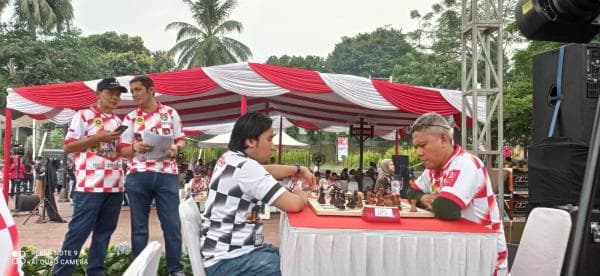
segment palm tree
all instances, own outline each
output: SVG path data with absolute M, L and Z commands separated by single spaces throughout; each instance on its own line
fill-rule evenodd
M 229 14 L 237 4 L 237 0 L 225 0 L 222 4 L 220 0 L 182 0 L 189 5 L 193 13 L 193 17 L 197 25 L 190 24 L 185 22 L 172 22 L 166 26 L 166 30 L 178 30 L 176 44 L 169 50 L 169 54 L 174 55 L 179 53 L 177 64 L 179 68 L 188 68 L 198 66 L 208 66 L 245 61 L 252 56 L 251 50 L 244 44 L 234 39 L 224 36 L 233 31 L 241 32 L 243 28 L 242 23 L 237 21 L 228 19 Z
M 9 4 L 9 0 L 0 0 L 0 15 L 1 15 L 3 11 L 8 5 Z
M 46 31 L 49 31 L 56 28 L 58 32 L 62 31 L 74 17 L 73 8 L 71 4 L 71 0 L 15 0 L 15 12 L 14 12 L 17 22 L 25 25 L 35 38 L 37 32 L 40 28 Z

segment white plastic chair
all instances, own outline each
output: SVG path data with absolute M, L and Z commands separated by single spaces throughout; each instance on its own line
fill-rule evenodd
M 134 260 L 128 268 L 123 275 L 126 276 L 153 276 L 157 275 L 160 260 L 161 252 L 161 247 L 160 243 L 156 241 L 151 241 L 144 249 Z
M 181 222 L 182 237 L 184 245 L 190 257 L 193 275 L 198 276 L 206 276 L 203 264 L 203 260 L 200 254 L 200 242 L 201 220 L 201 215 L 196 202 L 191 197 L 181 203 L 179 207 L 179 211 Z
M 511 276 L 532 275 L 542 275 L 547 276 L 560 275 L 571 228 L 571 219 L 569 213 L 563 210 L 548 208 L 535 208 L 530 214 L 526 224 L 524 230 L 514 261 L 511 271 Z

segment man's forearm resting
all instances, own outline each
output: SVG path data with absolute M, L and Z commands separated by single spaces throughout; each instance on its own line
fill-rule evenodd
M 436 217 L 445 220 L 458 220 L 461 216 L 461 211 L 460 207 L 454 202 L 446 198 L 438 197 L 433 202 L 432 206 L 432 210 Z

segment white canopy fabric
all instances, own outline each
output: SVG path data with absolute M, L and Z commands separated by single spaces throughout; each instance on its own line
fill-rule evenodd
M 221 134 L 207 140 L 202 141 L 198 142 L 198 146 L 204 148 L 227 148 L 230 138 L 231 133 L 224 133 L 226 134 Z M 282 133 L 282 149 L 304 149 L 309 148 L 309 145 L 298 141 L 291 137 L 284 131 Z M 275 130 L 276 135 L 273 139 L 273 143 L 275 147 L 279 147 L 279 134 L 278 130 Z

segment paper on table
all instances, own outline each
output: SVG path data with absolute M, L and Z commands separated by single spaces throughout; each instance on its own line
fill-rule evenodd
M 146 158 L 149 160 L 161 160 L 166 158 L 167 152 L 174 142 L 173 135 L 159 135 L 152 132 L 144 131 L 143 136 L 143 142 L 152 145 L 153 147 L 152 151 L 146 153 Z

